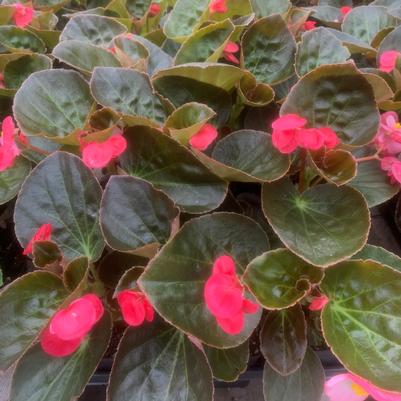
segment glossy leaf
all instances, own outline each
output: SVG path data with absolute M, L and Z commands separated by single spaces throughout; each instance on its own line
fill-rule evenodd
M 170 326 L 156 322 L 151 325 L 146 325 L 139 328 L 128 328 L 119 346 L 112 372 L 108 389 L 108 401 L 150 401 L 164 398 L 177 401 L 210 401 L 213 397 L 212 375 L 204 353 L 181 332 Z
M 261 312 L 246 315 L 244 328 L 239 335 L 229 335 L 222 331 L 215 318 L 208 310 L 205 303 L 203 294 L 205 282 L 210 276 L 214 260 L 219 256 L 228 254 L 234 258 L 238 274 L 242 273 L 251 259 L 266 250 L 268 243 L 265 234 L 258 224 L 243 216 L 230 213 L 216 213 L 191 220 L 183 226 L 179 232 L 168 242 L 151 262 L 139 281 L 140 288 L 146 293 L 152 304 L 161 315 L 180 329 L 198 338 L 203 342 L 209 345 L 220 348 L 230 348 L 240 345 L 249 337 L 259 322 Z
M 131 69 L 104 67 L 97 67 L 94 71 L 90 82 L 92 94 L 99 104 L 105 107 L 109 107 L 114 110 L 125 115 L 138 117 L 149 120 L 154 124 L 163 123 L 165 118 L 165 114 L 163 106 L 160 99 L 155 93 L 147 75 Z
M 63 152 L 55 152 L 37 166 L 26 180 L 18 197 L 15 210 L 15 230 L 18 240 L 25 247 L 39 227 L 44 224 L 52 224 L 52 240 L 59 246 L 66 260 L 72 260 L 81 256 L 86 256 L 91 260 L 97 260 L 103 251 L 104 243 L 99 224 L 99 208 L 102 191 L 98 182 L 91 171 L 76 156 Z
M 269 312 L 263 326 L 260 334 L 261 350 L 268 364 L 278 373 L 283 376 L 287 376 L 299 369 L 304 359 L 307 348 L 307 330 L 305 318 L 302 308 L 299 304 L 295 305 L 287 309 Z
M 59 248 L 54 242 L 48 241 L 38 241 L 33 244 L 33 259 L 35 266 L 40 268 L 47 269 L 50 271 L 54 271 L 53 269 L 61 268 L 60 263 L 62 259 L 62 255 Z
M 401 258 L 389 251 L 381 247 L 368 244 L 367 243 L 363 249 L 353 256 L 353 259 L 361 259 L 365 260 L 367 259 L 372 260 L 381 264 L 388 266 L 401 272 Z
M 340 40 L 342 41 L 343 45 L 347 47 L 351 53 L 356 53 L 356 54 L 360 53 L 370 55 L 376 55 L 376 50 L 372 47 L 363 41 L 349 34 L 336 29 L 326 28 L 326 29 Z
M 13 166 L 1 172 L 0 173 L 0 205 L 5 203 L 14 198 L 18 193 L 23 182 L 28 175 L 31 169 L 31 165 L 29 161 L 22 157 L 18 157 L 14 162 Z
M 292 306 L 306 296 L 310 291 L 312 285 L 317 284 L 323 279 L 323 271 L 320 269 L 307 263 L 286 249 L 277 249 L 265 253 L 251 261 L 246 270 L 244 277 L 244 282 L 256 298 L 261 305 L 268 309 L 283 309 Z
M 320 65 L 329 64 L 344 63 L 351 55 L 347 48 L 343 46 L 341 41 L 332 34 L 325 28 L 320 27 L 306 32 L 302 35 L 301 44 L 299 44 L 296 56 L 296 68 L 298 75 L 302 76 L 311 71 Z
M 82 42 L 78 40 L 67 40 L 61 42 L 54 48 L 52 53 L 58 60 L 84 72 L 90 73 L 94 68 L 99 66 L 104 67 L 118 67 L 120 64 L 114 55 L 106 49 L 93 45 L 90 43 Z
M 291 2 L 288 0 L 251 0 L 253 10 L 257 17 L 267 17 L 273 14 L 282 14 L 286 12 L 291 6 Z
M 373 261 L 354 261 L 350 260 L 328 269 L 321 286 L 322 291 L 328 296 L 330 301 L 325 307 L 322 314 L 322 325 L 325 338 L 334 353 L 348 370 L 364 378 L 380 388 L 391 391 L 401 392 L 401 384 L 399 379 L 401 372 L 401 340 L 399 335 L 401 328 L 401 273 Z
M 349 183 L 349 185 L 359 191 L 365 198 L 370 208 L 378 205 L 390 199 L 399 192 L 399 186 L 391 183 L 389 178 L 381 168 L 379 163 L 381 162 L 374 160 L 363 162 L 358 164 L 356 177 Z
M 114 297 L 116 297 L 118 293 L 124 290 L 133 290 L 131 289 L 137 290 L 137 281 L 143 272 L 144 268 L 140 266 L 134 266 L 128 270 L 124 272 L 124 273 L 118 282 L 118 283 L 115 288 L 114 295 Z
M 63 276 L 63 280 L 66 287 L 70 292 L 74 291 L 78 286 L 81 282 L 88 270 L 89 266 L 89 262 L 87 257 L 80 257 L 73 260 L 65 267 Z
M 55 139 L 63 139 L 76 130 L 84 127 L 87 116 L 92 108 L 93 102 L 88 85 L 84 79 L 76 72 L 66 70 L 58 69 L 56 70 L 47 70 L 34 73 L 23 83 L 15 96 L 13 109 L 15 118 L 20 128 L 25 134 L 45 136 Z
M 226 183 L 211 173 L 189 151 L 174 140 L 154 129 L 143 127 L 137 127 L 127 131 L 127 138 L 129 142 L 129 149 L 120 159 L 122 169 L 131 175 L 145 179 L 164 192 L 173 200 L 182 211 L 193 213 L 202 213 L 217 208 L 225 198 L 227 188 Z M 159 155 L 156 159 L 155 154 Z
M 308 349 L 305 356 L 303 363 L 299 369 L 289 376 L 282 376 L 276 372 L 266 363 L 263 376 L 263 388 L 265 401 L 320 401 L 322 397 L 325 379 L 324 371 L 321 362 L 315 353 L 310 349 Z
M 70 356 L 61 358 L 52 357 L 46 354 L 42 349 L 40 343 L 33 346 L 18 362 L 13 378 L 11 393 L 11 398 L 14 401 L 27 401 L 28 399 L 32 401 L 69 401 L 78 397 L 83 391 L 87 383 L 94 372 L 108 346 L 109 341 L 111 334 L 111 322 L 109 314 L 106 312 L 103 318 L 92 330 L 85 339 L 78 350 Z
M 373 73 L 364 73 L 365 78 L 367 79 L 371 86 L 374 92 L 375 99 L 378 104 L 393 99 L 394 93 L 390 86 L 383 77 L 377 74 Z
M 49 319 L 68 295 L 61 280 L 54 274 L 47 272 L 35 272 L 26 275 L 16 280 L 2 291 L 0 295 L 0 326 L 2 334 L 0 338 L 0 369 L 6 369 L 22 355 L 40 333 L 47 323 Z
M 327 5 L 319 5 L 312 8 L 313 12 L 312 13 L 313 18 L 318 20 L 326 25 L 337 28 L 339 28 L 341 24 L 340 23 L 343 17 L 341 13 L 339 8 Z
M 257 80 L 264 83 L 273 84 L 284 81 L 293 75 L 295 58 L 296 44 L 294 39 L 281 16 L 277 15 L 273 15 L 257 21 L 247 30 L 242 39 L 241 46 L 241 56 L 243 60 L 243 66 L 253 74 Z
M 366 242 L 370 226 L 370 216 L 365 200 L 358 192 L 346 186 L 338 187 L 332 184 L 324 184 L 313 187 L 300 194 L 288 178 L 269 184 L 264 184 L 262 194 L 263 210 L 272 228 L 290 250 L 305 260 L 315 265 L 325 267 L 345 259 L 360 250 Z
M 9 51 L 22 52 L 29 52 L 44 53 L 46 49 L 45 45 L 42 40 L 33 33 L 26 30 L 9 25 L 0 26 L 0 46 L 2 46 Z
M 372 141 L 378 129 L 379 116 L 372 88 L 366 79 L 356 68 L 352 63 L 347 64 L 327 65 L 319 67 L 303 77 L 294 86 L 289 94 L 280 111 L 281 115 L 292 113 L 298 114 L 306 118 L 311 126 L 330 126 L 344 142 L 353 145 L 362 145 Z M 313 93 L 313 96 L 305 96 L 305 93 Z
M 244 104 L 253 107 L 262 107 L 267 105 L 273 101 L 275 94 L 273 89 L 270 85 L 262 83 L 257 83 L 255 78 L 251 75 L 247 76 L 244 76 L 239 85 L 238 89 L 238 93 L 241 99 Z
M 378 50 L 378 60 L 380 56 L 384 51 L 394 50 L 397 51 L 401 51 L 401 45 L 400 41 L 401 37 L 401 27 L 397 27 L 385 37 L 383 41 L 382 41 Z

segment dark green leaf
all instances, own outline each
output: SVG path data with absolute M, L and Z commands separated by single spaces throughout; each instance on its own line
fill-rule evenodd
M 75 290 L 81 282 L 88 270 L 89 266 L 89 262 L 87 257 L 80 257 L 73 260 L 65 267 L 64 272 L 63 280 L 66 288 L 71 292 Z
M 44 53 L 46 49 L 44 42 L 38 37 L 33 33 L 27 30 L 13 26 L 4 25 L 6 26 L 0 26 L 0 46 L 4 46 L 8 50 L 14 52 L 29 52 Z
M 282 14 L 286 12 L 291 6 L 291 2 L 288 0 L 251 0 L 253 10 L 257 17 L 267 17 L 273 14 Z
M 53 242 L 49 241 L 36 241 L 33 245 L 33 257 L 35 266 L 42 268 L 50 268 L 52 264 L 58 267 L 63 255 L 61 254 L 60 250 L 57 245 Z
M 0 205 L 5 203 L 14 198 L 18 193 L 23 182 L 28 175 L 31 169 L 31 163 L 21 156 L 15 160 L 13 166 L 1 172 L 0 173 Z
M 365 260 L 367 259 L 375 261 L 383 265 L 388 266 L 401 272 L 401 258 L 394 254 L 381 247 L 368 244 L 367 243 L 363 249 L 353 256 L 353 259 L 361 259 Z

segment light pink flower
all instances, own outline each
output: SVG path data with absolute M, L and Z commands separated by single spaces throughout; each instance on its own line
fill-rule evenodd
M 392 183 L 397 183 L 401 184 L 401 161 L 395 157 L 389 156 L 388 157 L 384 157 L 381 161 L 381 166 L 382 170 L 386 171 L 388 176 L 390 177 Z
M 314 311 L 318 311 L 322 310 L 329 301 L 328 297 L 326 295 L 322 295 L 320 296 L 314 297 L 314 298 L 309 306 L 309 310 Z
M 4 171 L 12 166 L 16 157 L 20 154 L 20 151 L 16 144 L 15 139 L 15 128 L 14 121 L 10 115 L 3 120 L 2 125 L 2 135 L 0 138 L 0 172 Z
M 384 72 L 390 73 L 391 72 L 395 69 L 398 57 L 401 55 L 401 53 L 397 51 L 393 50 L 383 52 L 380 56 L 379 61 L 379 69 Z
M 31 23 L 31 22 L 33 18 L 34 12 L 33 8 L 29 6 L 25 6 L 19 3 L 13 5 L 14 10 L 13 17 L 15 23 L 17 27 L 23 28 Z
M 228 11 L 228 7 L 226 3 L 227 0 L 211 0 L 210 4 L 209 5 L 209 11 L 211 14 L 216 13 L 225 13 Z
M 380 123 L 379 130 L 376 136 L 375 140 L 376 144 L 381 151 L 388 155 L 395 155 L 401 153 L 401 125 L 399 122 L 399 118 L 396 112 L 392 111 L 389 111 L 382 114 L 380 119 Z
M 225 59 L 233 63 L 238 65 L 240 63 L 238 58 L 235 55 L 235 53 L 238 53 L 239 49 L 240 49 L 238 45 L 234 42 L 229 41 L 225 47 L 223 53 Z

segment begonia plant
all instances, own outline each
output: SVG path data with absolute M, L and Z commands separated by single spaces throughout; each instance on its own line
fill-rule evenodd
M 401 189 L 401 0 L 294 2 L 287 0 L 35 0 L 25 3 L 3 0 L 0 5 L 0 204 L 14 215 L 15 235 L 30 266 L 29 272 L 8 284 L 0 294 L 0 369 L 11 371 L 9 401 L 72 401 L 79 397 L 104 356 L 114 360 L 107 391 L 107 401 L 213 401 L 214 380 L 233 382 L 246 370 L 250 357 L 260 351 L 265 360 L 262 384 L 266 401 L 361 401 L 371 397 L 377 401 L 401 401 L 401 258 L 385 249 L 367 244 L 371 223 L 370 209 L 391 200 Z M 325 380 L 322 364 L 315 350 L 329 348 L 348 372 Z

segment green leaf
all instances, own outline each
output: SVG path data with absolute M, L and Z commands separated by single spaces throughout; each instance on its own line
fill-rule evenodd
M 305 318 L 302 308 L 299 304 L 295 305 L 287 309 L 269 312 L 260 333 L 261 350 L 268 364 L 278 373 L 283 376 L 287 376 L 299 369 L 304 359 L 307 348 L 307 330 Z
M 401 272 L 401 258 L 394 254 L 381 247 L 368 244 L 366 244 L 363 249 L 353 256 L 353 259 L 360 259 L 364 260 L 368 259 L 390 267 L 397 270 Z
M 347 48 L 343 46 L 341 41 L 323 27 L 321 27 L 305 32 L 302 36 L 301 44 L 299 44 L 296 56 L 296 69 L 299 76 L 304 75 L 321 65 L 328 64 L 344 63 L 351 55 Z
M 34 73 L 25 81 L 15 95 L 13 109 L 15 118 L 20 128 L 25 134 L 34 136 L 37 135 L 42 136 L 44 135 L 50 138 L 63 140 L 76 130 L 83 128 L 88 115 L 91 110 L 93 103 L 88 84 L 77 72 L 60 69 L 55 70 L 47 70 Z
M 352 0 L 319 0 L 319 5 L 328 5 L 330 6 L 339 8 L 345 6 L 351 6 L 353 5 Z
M 380 162 L 376 160 L 372 160 L 358 163 L 356 177 L 348 184 L 352 187 L 359 191 L 367 201 L 369 208 L 376 206 L 390 199 L 399 192 L 399 186 L 391 183 L 389 178 L 381 168 L 380 166 Z
M 120 61 L 122 66 L 127 67 L 134 68 L 141 71 L 144 70 L 146 71 L 149 59 L 149 52 L 147 48 L 141 43 L 130 36 L 121 35 L 121 36 L 116 37 L 113 41 L 115 52 Z
M 230 19 L 225 20 L 214 24 L 211 24 L 199 30 L 189 37 L 183 44 L 177 54 L 175 60 L 176 65 L 194 62 L 200 62 L 207 61 L 216 63 L 221 56 L 226 45 L 234 31 L 234 26 Z
M 106 241 L 111 248 L 122 252 L 131 251 L 152 244 L 160 245 L 167 241 L 171 233 L 173 221 L 179 213 L 172 200 L 161 191 L 155 189 L 151 184 L 138 178 L 126 176 L 113 176 L 109 181 L 104 192 L 101 205 L 100 220 L 103 233 Z
M 394 98 L 394 93 L 389 84 L 383 77 L 377 74 L 372 72 L 373 73 L 364 73 L 365 78 L 367 79 L 373 89 L 376 102 L 379 104 L 386 101 L 390 101 Z
M 291 165 L 288 156 L 281 153 L 273 146 L 270 135 L 262 131 L 246 130 L 239 130 L 225 137 L 217 143 L 213 150 L 212 157 L 221 163 L 247 174 L 255 179 L 255 181 L 273 181 L 278 179 L 285 175 Z
M 167 320 L 185 332 L 189 333 L 208 345 L 220 348 L 231 348 L 242 344 L 251 334 L 259 322 L 261 312 L 246 315 L 244 328 L 239 335 L 228 335 L 219 327 L 215 318 L 207 309 L 204 299 L 204 286 L 211 273 L 213 264 L 216 258 L 225 254 L 232 256 L 236 262 L 237 273 L 242 274 L 250 260 L 266 250 L 268 246 L 266 235 L 260 226 L 252 220 L 243 216 L 231 213 L 215 213 L 191 220 L 183 226 L 179 232 L 168 242 L 151 262 L 138 282 L 140 287 L 146 294 L 157 311 Z
M 373 91 L 369 83 L 352 63 L 329 65 L 320 66 L 302 78 L 292 89 L 282 106 L 279 114 L 283 115 L 293 113 L 298 114 L 307 119 L 312 127 L 329 126 L 334 130 L 343 142 L 356 146 L 369 143 L 374 137 L 378 129 L 379 117 Z M 314 96 L 305 96 L 305 93 L 310 93 Z
M 46 354 L 42 349 L 40 344 L 37 344 L 24 354 L 17 364 L 12 383 L 11 392 L 11 399 L 14 401 L 42 401 L 69 401 L 77 398 L 83 391 L 87 383 L 94 372 L 108 346 L 111 335 L 111 320 L 107 311 L 102 319 L 86 337 L 77 351 L 68 357 L 58 358 L 52 357 Z
M 137 281 L 143 272 L 144 271 L 144 267 L 139 266 L 135 266 L 124 272 L 117 284 L 115 288 L 114 295 L 114 297 L 116 297 L 118 293 L 124 290 L 138 289 L 137 288 Z
M 167 37 L 175 40 L 176 41 L 181 41 L 192 34 L 198 26 L 202 23 L 203 17 L 208 8 L 209 0 L 177 0 L 164 25 L 164 32 Z
M 130 14 L 131 14 L 137 18 L 141 18 L 145 15 L 148 10 L 151 3 L 151 0 L 126 0 L 126 4 L 125 4 Z
M 15 52 L 28 52 L 44 53 L 46 49 L 44 42 L 38 37 L 33 33 L 27 30 L 13 26 L 3 25 L 5 26 L 0 26 L 0 46 L 4 46 L 8 51 Z
M 267 17 L 273 14 L 283 14 L 288 11 L 291 6 L 291 2 L 288 0 L 251 0 L 253 10 L 257 17 Z
M 60 263 L 62 259 L 62 255 L 59 248 L 54 242 L 48 241 L 36 241 L 33 245 L 33 257 L 34 265 L 39 268 L 48 269 L 52 272 L 51 267 L 57 268 L 61 268 Z
M 213 396 L 212 374 L 203 351 L 190 341 L 184 334 L 170 326 L 156 322 L 151 324 L 147 324 L 138 328 L 129 328 L 124 335 L 118 349 L 110 379 L 108 390 L 108 401 L 147 401 L 164 399 L 178 401 L 211 401 Z
M 80 257 L 73 260 L 65 267 L 63 276 L 63 280 L 66 288 L 71 292 L 75 290 L 81 282 L 88 270 L 89 266 L 89 262 L 87 257 Z
M 289 307 L 295 304 L 303 298 L 310 292 L 311 286 L 319 283 L 323 277 L 323 271 L 320 269 L 307 263 L 286 249 L 276 249 L 263 254 L 251 261 L 246 270 L 244 277 L 244 282 L 256 298 L 260 304 L 269 309 L 281 309 Z
M 320 6 L 316 6 L 312 8 L 312 17 L 318 20 L 326 25 L 337 28 L 340 28 L 341 25 L 340 22 L 343 18 L 343 16 L 339 8 L 331 6 L 324 5 Z
M 275 84 L 286 80 L 294 74 L 294 67 L 296 47 L 295 41 L 285 22 L 280 15 L 272 15 L 272 16 L 260 19 L 253 23 L 243 36 L 241 46 L 241 58 L 243 61 L 243 67 L 250 71 L 256 78 L 260 82 L 271 84 Z
M 370 6 L 363 6 L 355 7 L 345 18 L 342 25 L 342 29 L 343 31 L 368 44 L 371 44 L 377 33 L 385 28 L 398 25 L 398 23 L 396 18 L 390 15 L 385 7 L 374 6 L 368 5 Z
M 92 72 L 94 68 L 99 66 L 104 67 L 116 67 L 121 66 L 119 62 L 113 54 L 104 48 L 76 40 L 67 40 L 61 42 L 54 48 L 52 53 L 58 60 L 86 73 Z
M 28 175 L 31 169 L 31 165 L 29 161 L 22 157 L 18 157 L 14 162 L 14 164 L 9 168 L 1 172 L 0 173 L 0 205 L 4 204 L 15 197 L 19 191 L 22 184 L 25 179 Z
M 2 291 L 0 295 L 0 326 L 2 335 L 0 337 L 0 369 L 6 369 L 10 366 L 22 355 L 35 339 L 64 300 L 68 295 L 60 278 L 53 274 L 48 272 L 33 272 L 22 277 L 16 280 Z
M 263 210 L 270 224 L 275 232 L 290 250 L 313 265 L 325 267 L 345 259 L 358 251 L 365 245 L 370 227 L 370 218 L 368 209 L 364 198 L 355 190 L 346 186 L 338 187 L 332 184 L 317 185 L 300 194 L 288 178 L 269 184 L 264 184 L 262 194 Z
M 238 87 L 238 93 L 242 102 L 246 105 L 253 107 L 263 107 L 267 105 L 273 101 L 275 94 L 273 89 L 270 85 L 262 83 L 258 83 L 253 75 L 249 75 L 242 78 Z
M 162 124 L 166 117 L 162 103 L 160 99 L 154 91 L 147 75 L 138 71 L 126 68 L 96 67 L 93 73 L 90 84 L 92 93 L 97 102 L 103 106 L 108 107 L 124 115 L 138 117 L 148 121 L 152 125 Z
M 264 368 L 263 381 L 264 393 L 265 401 L 320 401 L 322 397 L 324 388 L 325 376 L 321 362 L 314 352 L 308 348 L 303 363 L 300 368 L 289 376 L 282 376 L 276 372 L 266 363 Z
M 237 380 L 240 374 L 244 372 L 248 366 L 249 354 L 249 341 L 247 341 L 237 347 L 226 349 L 221 349 L 210 347 L 205 345 L 204 348 L 207 358 L 212 370 L 213 375 L 216 379 L 227 382 L 233 382 Z
M 347 47 L 349 51 L 353 54 L 354 53 L 358 54 L 359 53 L 366 54 L 370 56 L 376 54 L 376 50 L 372 47 L 361 40 L 349 34 L 336 29 L 326 28 L 326 29 L 340 40 L 341 40 L 343 45 Z
M 379 61 L 380 57 L 380 56 L 384 51 L 393 50 L 397 51 L 401 51 L 401 42 L 400 44 L 401 36 L 401 26 L 399 26 L 387 35 L 381 43 L 378 50 L 377 61 Z
M 69 20 L 61 34 L 60 41 L 71 40 L 77 40 L 95 45 L 108 47 L 113 39 L 117 36 L 127 31 L 126 27 L 114 19 L 109 17 L 93 15 L 77 15 Z
M 373 261 L 355 261 L 351 260 L 337 265 L 326 270 L 326 274 L 321 286 L 322 291 L 328 296 L 330 301 L 323 310 L 322 317 L 322 325 L 325 338 L 334 353 L 348 370 L 364 378 L 379 387 L 386 390 L 400 392 L 401 388 L 400 378 L 401 372 L 401 277 L 401 273 Z
M 212 173 L 185 148 L 171 138 L 157 130 L 145 127 L 136 127 L 126 132 L 129 145 L 128 151 L 120 157 L 121 168 L 131 175 L 145 179 L 164 192 L 172 199 L 182 211 L 195 214 L 210 211 L 218 207 L 224 199 L 227 191 L 227 184 Z
M 30 55 L 25 55 L 15 60 L 8 62 L 3 72 L 4 78 L 5 86 L 10 89 L 18 89 L 27 78 L 34 72 L 49 69 L 51 69 L 52 63 L 51 59 L 46 56 L 39 54 L 32 54 Z
M 209 107 L 203 104 L 194 102 L 190 102 L 178 108 L 170 115 L 166 121 L 165 126 L 168 130 L 170 135 L 179 142 L 184 145 L 188 145 L 189 139 L 195 134 L 212 118 L 217 114 Z
M 36 167 L 26 180 L 19 194 L 15 209 L 15 230 L 18 240 L 25 247 L 39 227 L 43 224 L 52 224 L 52 240 L 59 246 L 66 260 L 72 260 L 81 256 L 85 256 L 94 261 L 100 257 L 104 247 L 104 243 L 99 224 L 99 209 L 102 192 L 101 187 L 90 169 L 85 166 L 79 158 L 68 153 L 62 152 L 55 152 Z

